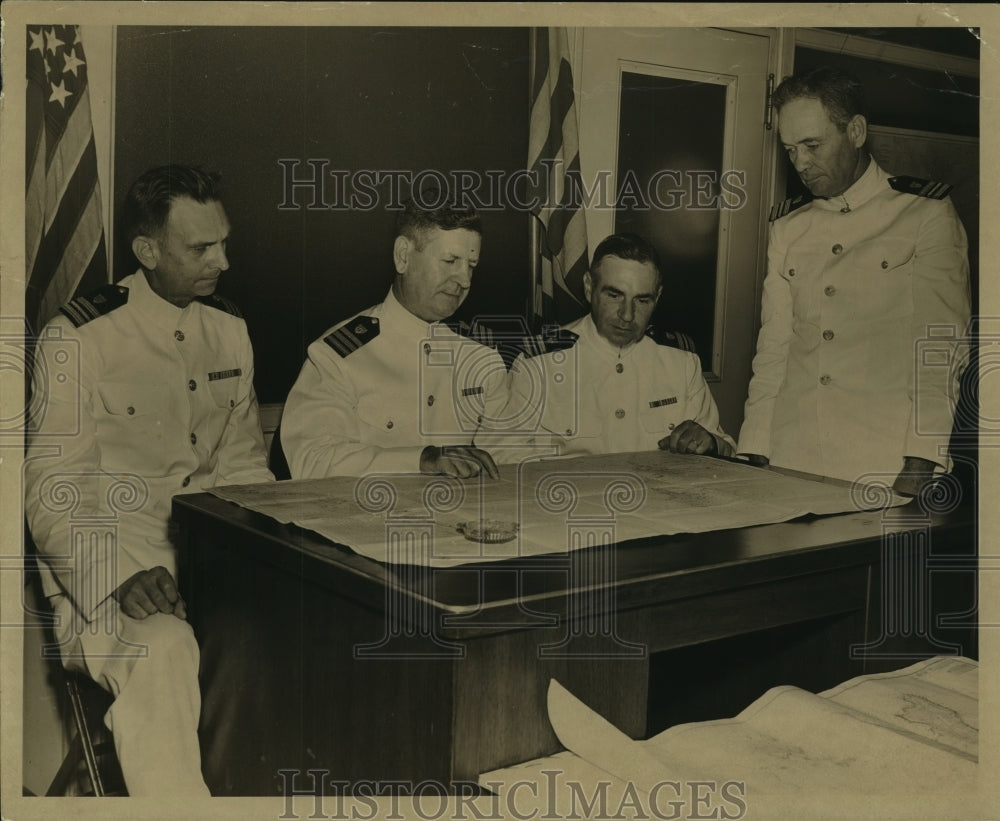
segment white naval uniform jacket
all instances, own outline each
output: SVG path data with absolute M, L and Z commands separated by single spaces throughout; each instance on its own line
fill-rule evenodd
M 840 197 L 814 200 L 772 223 L 762 303 L 762 320 L 738 451 L 769 456 L 771 464 L 852 481 L 866 474 L 897 475 L 906 456 L 922 457 L 949 469 L 946 450 L 951 430 L 958 375 L 955 363 L 963 359 L 970 312 L 966 233 L 950 201 L 893 190 L 889 176 L 872 160 L 864 175 Z
M 303 367 L 288 396 L 281 421 L 281 440 L 292 479 L 419 472 L 421 451 L 429 445 L 471 444 L 483 415 L 496 416 L 507 401 L 507 373 L 501 356 L 493 349 L 458 334 L 441 322 L 428 323 L 406 310 L 390 291 L 385 301 L 333 327 L 309 346 Z
M 721 429 L 716 405 L 702 374 L 700 359 L 694 353 L 659 344 L 647 336 L 622 349 L 602 338 L 589 314 L 562 329 L 578 337 L 570 346 L 531 356 L 521 354 L 511 367 L 510 402 L 504 414 L 511 428 L 520 432 L 523 448 L 498 452 L 503 462 L 523 458 L 533 448 L 566 456 L 657 450 L 659 442 L 684 420 L 693 419 L 717 439 L 719 454 L 731 455 L 736 443 Z
M 99 603 L 136 572 L 162 565 L 176 577 L 176 556 L 168 533 L 172 496 L 218 485 L 274 480 L 268 469 L 253 383 L 253 356 L 245 322 L 225 299 L 212 296 L 180 308 L 155 295 L 141 271 L 71 303 L 43 329 L 38 343 L 25 472 L 25 508 L 32 534 L 45 564 L 42 575 L 46 595 L 65 592 L 88 619 Z M 68 559 L 74 531 L 95 525 L 87 516 L 101 518 L 117 535 L 116 551 L 79 552 L 75 561 Z

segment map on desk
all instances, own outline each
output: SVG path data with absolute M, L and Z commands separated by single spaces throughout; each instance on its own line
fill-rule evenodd
M 885 508 L 907 502 L 885 486 L 814 481 L 711 457 L 648 451 L 642 452 L 534 461 L 502 466 L 499 480 L 480 477 L 464 480 L 417 474 L 384 474 L 224 486 L 210 489 L 214 495 L 284 523 L 306 528 L 379 562 L 445 566 L 546 554 L 649 537 L 711 531 L 787 521 L 808 514 L 828 514 Z

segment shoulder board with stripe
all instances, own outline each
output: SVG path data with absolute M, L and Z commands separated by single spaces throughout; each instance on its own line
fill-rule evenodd
M 578 334 L 568 330 L 562 329 L 557 326 L 546 327 L 540 335 L 530 336 L 525 339 L 524 348 L 524 353 L 527 358 L 572 348 L 579 339 Z
M 126 304 L 128 300 L 128 288 L 120 285 L 106 285 L 87 294 L 76 298 L 60 308 L 61 312 L 70 320 L 75 327 L 79 327 Z
M 685 333 L 678 331 L 658 330 L 654 326 L 650 326 L 646 331 L 646 335 L 659 345 L 663 346 L 676 348 L 682 350 L 697 353 L 695 342 L 692 337 Z
M 898 192 L 912 194 L 917 196 L 940 200 L 945 198 L 953 190 L 953 185 L 909 176 L 893 176 L 888 181 L 891 187 Z
M 360 315 L 348 321 L 325 337 L 323 341 L 342 357 L 345 357 L 359 349 L 365 344 L 378 336 L 380 330 L 378 318 Z
M 769 221 L 774 221 L 783 217 L 812 201 L 813 197 L 808 193 L 803 193 L 787 199 L 773 207 L 769 214 Z
M 239 318 L 243 316 L 241 312 L 234 302 L 226 298 L 216 294 L 212 295 L 197 297 L 198 301 L 207 306 L 218 309 Z

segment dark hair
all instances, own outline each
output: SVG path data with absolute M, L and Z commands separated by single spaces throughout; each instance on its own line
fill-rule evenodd
M 645 238 L 635 233 L 611 234 L 600 242 L 595 250 L 590 268 L 592 276 L 596 275 L 599 264 L 604 257 L 612 256 L 641 263 L 651 263 L 655 269 L 658 277 L 662 280 L 662 270 L 660 258 L 654 246 Z
M 863 86 L 857 78 L 845 71 L 825 66 L 821 66 L 801 74 L 796 74 L 786 77 L 773 92 L 772 101 L 776 110 L 780 110 L 787 103 L 800 98 L 813 98 L 819 100 L 833 123 L 842 131 L 846 130 L 847 125 L 852 118 L 859 114 L 867 118 L 867 109 Z
M 435 227 L 447 231 L 459 229 L 466 229 L 482 235 L 482 227 L 480 215 L 471 206 L 448 200 L 447 195 L 436 188 L 429 188 L 419 192 L 414 192 L 410 199 L 406 201 L 396 220 L 396 235 L 408 237 L 414 243 L 418 250 L 422 249 L 427 231 Z
M 167 221 L 172 201 L 180 197 L 188 197 L 199 203 L 219 200 L 221 177 L 217 172 L 206 172 L 200 168 L 175 164 L 156 167 L 145 172 L 132 184 L 123 202 L 121 214 L 121 230 L 129 246 L 137 236 L 152 236 L 163 229 Z

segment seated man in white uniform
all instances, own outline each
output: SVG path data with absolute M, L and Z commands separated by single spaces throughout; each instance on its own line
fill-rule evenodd
M 220 274 L 229 267 L 225 248 L 230 226 L 219 198 L 219 176 L 183 166 L 165 166 L 149 170 L 132 185 L 124 204 L 123 227 L 141 267 L 136 273 L 67 304 L 43 330 L 38 343 L 25 479 L 25 508 L 31 532 L 40 553 L 43 586 L 57 617 L 55 632 L 65 666 L 88 674 L 116 697 L 104 719 L 112 733 L 128 791 L 131 796 L 206 796 L 197 733 L 201 703 L 198 682 L 199 650 L 176 584 L 176 557 L 170 520 L 172 495 L 225 484 L 274 480 L 267 466 L 253 383 L 253 356 L 245 322 L 231 303 L 213 294 Z M 78 531 L 112 529 L 95 550 Z
M 520 355 L 511 368 L 510 401 L 504 415 L 507 425 L 520 433 L 511 438 L 523 446 L 496 451 L 501 461 L 513 461 L 530 453 L 572 456 L 663 449 L 673 452 L 731 456 L 735 443 L 720 427 L 717 407 L 702 374 L 700 361 L 696 354 L 658 343 L 646 333 L 654 309 L 663 291 L 661 265 L 654 247 L 641 236 L 626 233 L 608 236 L 598 246 L 583 282 L 591 313 L 565 326 L 557 336 L 542 340 L 543 353 Z
M 441 198 L 433 189 L 412 198 L 399 216 L 393 250 L 396 276 L 384 301 L 330 328 L 308 348 L 306 361 L 286 400 L 281 425 L 281 441 L 293 479 L 392 473 L 429 473 L 467 478 L 484 472 L 495 479 L 499 474 L 491 454 L 473 444 L 483 416 L 495 417 L 502 411 L 507 399 L 507 373 L 499 353 L 461 335 L 442 322 L 453 315 L 468 295 L 480 255 L 482 235 L 481 219 L 474 210 L 447 203 L 433 207 Z

